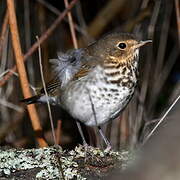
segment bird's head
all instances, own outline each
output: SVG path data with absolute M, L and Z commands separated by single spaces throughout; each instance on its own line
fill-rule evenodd
M 117 64 L 121 63 L 123 64 L 130 63 L 138 59 L 139 53 L 139 48 L 148 43 L 152 42 L 151 40 L 141 41 L 137 40 L 137 39 L 134 35 L 130 34 L 120 33 L 113 33 L 108 35 L 94 43 L 90 46 L 89 47 L 90 50 L 92 55 L 97 57 L 101 59 L 105 64 L 108 63 Z

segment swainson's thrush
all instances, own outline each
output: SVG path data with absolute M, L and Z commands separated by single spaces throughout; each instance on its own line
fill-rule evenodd
M 49 98 L 48 99 L 50 103 L 59 105 L 63 108 L 73 117 L 88 126 L 98 126 L 116 118 L 125 107 L 133 96 L 137 82 L 138 70 L 139 48 L 152 40 L 142 41 L 138 41 L 132 34 L 113 33 L 104 37 L 87 47 L 68 51 L 67 53 L 59 53 L 57 59 L 51 60 L 55 72 L 56 82 L 47 85 L 47 90 L 49 94 Z M 25 102 L 29 104 L 37 102 L 47 102 L 47 99 L 42 89 L 40 94 L 36 96 L 23 100 Z M 55 96 L 50 95 L 56 91 L 59 94 Z

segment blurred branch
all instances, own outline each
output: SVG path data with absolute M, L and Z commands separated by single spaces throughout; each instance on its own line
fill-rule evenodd
M 8 13 L 7 10 L 4 18 L 1 32 L 0 37 L 0 58 L 1 60 L 2 50 L 3 44 L 5 36 L 6 31 L 8 26 Z
M 31 27 L 30 6 L 30 1 L 28 0 L 24 1 L 23 0 L 24 6 L 24 25 L 23 23 L 24 27 L 24 31 L 25 45 L 25 51 L 29 51 L 28 50 L 31 46 L 31 34 L 32 32 Z M 32 57 L 29 57 L 29 60 L 27 64 L 28 70 L 28 74 L 29 80 L 33 85 L 35 82 L 35 69 L 33 67 L 33 62 Z
M 89 24 L 87 28 L 87 32 L 89 35 L 90 36 L 94 38 L 98 37 L 99 33 L 100 35 L 104 29 L 111 21 L 121 10 L 126 1 L 124 0 L 109 0 L 108 2 L 96 16 L 93 21 Z M 80 38 L 78 42 L 79 46 L 82 46 L 83 44 L 83 38 Z
M 175 85 L 175 87 L 174 87 L 172 92 L 169 98 L 168 99 L 168 104 L 170 104 L 178 95 L 179 93 L 180 95 L 180 84 L 178 81 Z
M 16 112 L 12 115 L 16 118 L 12 121 L 12 120 L 8 122 L 2 123 L 0 125 L 0 142 L 2 142 L 6 137 L 6 136 L 10 134 L 19 127 L 21 122 L 22 122 L 24 113 L 23 109 L 23 107 L 21 112 Z
M 163 69 L 162 67 L 161 73 L 157 79 L 158 83 L 159 82 L 157 86 L 159 86 L 159 89 L 157 89 L 157 93 L 158 95 L 161 91 L 165 82 L 168 78 L 176 62 L 176 60 L 177 60 L 180 53 L 178 50 L 179 49 L 177 45 L 175 45 L 170 53 L 169 57 L 167 59 L 166 64 L 165 62 Z
M 18 30 L 16 16 L 15 11 L 14 0 L 7 0 L 7 5 L 9 16 L 9 21 L 10 29 L 12 37 L 12 41 L 15 57 L 18 70 L 19 74 L 20 81 L 24 97 L 27 98 L 32 96 L 32 95 L 29 88 L 29 84 L 27 78 L 27 76 L 24 63 L 23 60 L 23 56 L 22 54 L 20 42 Z M 37 132 L 42 132 L 42 128 L 41 127 L 39 118 L 34 104 L 32 104 L 27 107 L 34 131 Z M 47 145 L 47 144 L 43 138 L 41 137 L 43 136 L 40 136 L 36 138 L 38 142 L 40 147 L 48 146 Z
M 158 93 L 160 92 L 159 89 L 161 89 L 164 84 L 164 83 L 160 85 L 161 80 L 159 81 L 158 82 L 157 77 L 159 80 L 160 74 L 161 71 L 162 73 L 164 65 L 164 60 L 165 62 L 167 58 L 165 57 L 167 41 L 169 28 L 170 27 L 170 23 L 172 11 L 173 6 L 172 3 L 168 3 L 168 7 L 166 7 L 165 11 L 164 20 L 163 20 L 161 33 L 159 45 L 158 50 L 157 58 L 153 75 L 153 78 L 154 84 L 152 84 L 152 90 L 150 96 L 151 97 L 150 102 L 148 107 L 148 111 L 149 111 L 151 115 L 153 114 L 152 109 L 154 109 L 155 103 L 157 99 Z
M 155 29 L 155 28 L 157 21 L 160 10 L 161 5 L 161 1 L 159 0 L 155 2 L 155 4 L 152 14 L 149 26 L 148 27 L 148 38 L 152 38 L 153 40 Z M 151 51 L 150 53 L 152 53 Z
M 104 29 L 111 21 L 121 10 L 126 1 L 124 0 L 109 0 L 108 2 L 96 16 L 92 22 L 90 24 L 87 30 L 89 34 L 93 37 L 97 37 Z
M 120 128 L 119 126 L 120 130 L 119 139 L 119 143 L 120 143 L 118 148 L 123 148 L 128 147 L 129 130 L 129 125 L 127 120 L 128 118 L 128 111 L 124 111 L 122 115 L 120 116 L 122 116 L 119 123 L 121 124 L 119 124 Z
M 154 73 L 155 77 L 155 80 L 158 76 L 159 72 L 160 72 L 163 65 L 163 60 L 165 60 L 165 53 L 167 41 L 169 28 L 170 26 L 171 15 L 173 6 L 172 7 L 172 3 L 167 4 L 170 6 L 166 7 L 165 14 L 162 26 L 162 30 L 161 33 L 162 31 L 160 38 L 158 53 L 157 57 L 157 61 L 156 68 Z M 156 89 L 156 88 L 157 87 L 153 88 Z
M 38 48 L 38 44 L 40 43 L 41 44 L 51 35 L 56 28 L 66 15 L 69 10 L 76 4 L 77 0 L 73 0 L 69 5 L 67 9 L 65 9 L 62 13 L 47 30 L 39 39 L 39 42 L 34 43 L 32 46 L 24 56 L 23 60 L 27 60 L 27 58 L 33 54 L 37 49 Z M 14 66 L 9 73 L 6 74 L 0 82 L 0 86 L 4 85 L 8 79 L 12 76 L 12 72 L 16 71 L 16 66 Z
M 149 0 L 142 0 L 141 9 L 143 9 L 147 7 L 149 2 Z
M 0 105 L 4 106 L 19 112 L 22 112 L 23 109 L 19 106 L 7 101 L 4 99 L 0 99 Z
M 138 133 L 143 121 L 143 115 L 146 113 L 144 112 L 146 97 L 147 97 L 150 73 L 152 64 L 153 54 L 153 48 L 151 45 L 148 49 L 146 57 L 147 58 L 144 65 L 142 75 L 143 73 L 142 79 L 142 83 L 141 87 L 139 91 L 139 95 L 137 95 L 137 98 L 136 98 L 134 103 L 137 103 L 134 105 L 129 107 L 131 107 L 130 119 L 131 127 L 132 134 L 130 138 L 131 143 L 133 146 L 136 145 L 136 144 L 138 140 Z M 148 26 L 148 38 L 153 39 L 154 35 L 154 31 L 158 16 L 160 8 L 160 1 L 156 1 L 152 11 L 152 16 L 151 14 L 150 22 Z M 139 26 L 139 30 L 141 27 L 142 26 Z M 148 10 L 148 8 L 145 9 Z M 133 115 L 131 115 L 132 114 L 133 112 Z M 135 116 L 135 121 L 134 119 Z
M 176 16 L 177 20 L 178 37 L 179 39 L 179 46 L 180 44 L 180 7 L 179 0 L 175 0 Z
M 138 24 L 147 17 L 151 15 L 152 11 L 152 7 L 150 6 L 148 6 L 148 7 L 140 11 L 139 14 L 130 20 L 125 24 L 124 29 L 126 32 L 131 32 L 137 24 Z
M 51 4 L 44 0 L 36 0 L 43 5 L 48 9 L 55 14 L 59 16 L 59 15 L 63 14 L 59 11 L 60 10 L 55 7 L 51 5 Z M 87 36 L 87 32 L 82 29 L 82 28 L 77 25 L 79 24 L 74 23 L 74 26 L 76 30 L 82 34 L 82 35 Z M 63 20 L 68 23 L 68 21 L 66 17 L 65 16 Z
M 77 20 L 81 29 L 82 30 L 86 32 L 87 35 L 86 29 L 87 27 L 85 19 L 83 15 L 82 4 L 81 0 L 80 2 L 79 0 L 76 6 L 76 12 Z

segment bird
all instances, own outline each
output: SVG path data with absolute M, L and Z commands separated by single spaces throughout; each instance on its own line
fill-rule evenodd
M 149 40 L 142 41 L 135 37 L 135 35 L 126 33 L 115 32 L 106 35 L 86 47 L 82 48 L 69 50 L 65 53 L 59 52 L 56 59 L 50 59 L 54 73 L 54 80 L 46 85 L 48 96 L 45 95 L 44 89 L 41 89 L 38 95 L 22 100 L 24 102 L 28 104 L 37 103 L 44 103 L 48 100 L 51 105 L 58 105 L 67 111 L 74 119 L 83 123 L 87 126 L 94 126 L 98 127 L 99 131 L 107 146 L 111 146 L 101 129 L 101 125 L 106 123 L 118 117 L 128 104 L 132 98 L 136 88 L 138 79 L 139 48 L 153 41 Z M 80 129 L 82 135 L 82 130 Z

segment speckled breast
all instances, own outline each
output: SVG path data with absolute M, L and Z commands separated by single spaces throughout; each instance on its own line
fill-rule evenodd
M 69 84 L 64 91 L 63 96 L 61 96 L 61 99 L 63 106 L 74 118 L 79 120 L 89 126 L 93 126 L 100 125 L 118 116 L 122 109 L 126 106 L 133 95 L 137 79 L 133 67 L 123 67 L 109 70 L 105 69 L 98 65 L 92 72 L 88 74 L 88 76 L 82 78 Z

